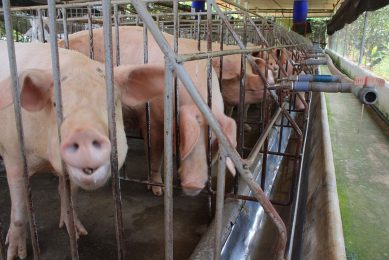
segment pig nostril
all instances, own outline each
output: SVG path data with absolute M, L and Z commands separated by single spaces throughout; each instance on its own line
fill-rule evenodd
M 92 144 L 94 147 L 99 149 L 100 147 L 101 149 L 101 143 L 96 140 L 95 139 L 92 143 Z
M 68 146 L 68 150 L 71 152 L 76 152 L 78 150 L 79 146 L 79 144 L 78 143 L 74 143 Z
M 85 173 L 88 175 L 89 175 L 93 174 L 94 170 L 95 169 L 89 168 L 84 168 L 83 171 Z

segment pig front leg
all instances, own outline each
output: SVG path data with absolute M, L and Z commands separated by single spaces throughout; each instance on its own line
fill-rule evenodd
M 161 131 L 152 130 L 151 137 L 151 149 L 150 154 L 151 158 L 148 158 L 150 161 L 151 166 L 150 181 L 154 183 L 158 183 L 162 184 L 161 170 L 163 150 L 163 129 L 159 130 Z M 163 188 L 160 186 L 156 186 L 150 185 L 149 184 L 148 189 L 152 188 L 151 189 L 154 195 L 158 196 L 162 196 L 163 194 Z M 145 140 L 145 150 L 147 153 L 147 137 L 143 140 Z
M 244 107 L 244 120 L 247 121 L 248 119 L 248 111 L 250 107 L 250 104 L 245 104 Z M 247 123 L 245 123 L 244 126 L 244 130 L 249 131 L 247 132 L 251 132 L 252 131 L 252 127 Z
M 27 227 L 27 207 L 25 198 L 26 194 L 24 185 L 24 181 L 21 169 L 16 166 L 10 166 L 5 162 L 6 171 L 7 175 L 7 179 L 9 187 L 11 200 L 11 217 L 10 226 L 6 238 L 6 244 L 8 244 L 7 260 L 11 260 L 18 256 L 22 260 L 27 257 L 26 239 Z
M 69 224 L 67 212 L 67 206 L 65 188 L 64 178 L 61 175 L 59 178 L 59 184 L 58 188 L 60 197 L 61 211 L 59 227 L 61 228 L 65 225 L 67 229 L 67 230 L 69 234 Z M 76 212 L 75 207 L 74 208 L 73 212 L 74 220 L 74 224 L 76 233 L 76 237 L 77 239 L 82 235 L 87 235 L 88 233 L 87 231 L 79 219 Z M 73 198 L 77 190 L 77 188 L 71 181 L 71 194 L 72 198 Z M 73 205 L 74 207 L 74 202 Z

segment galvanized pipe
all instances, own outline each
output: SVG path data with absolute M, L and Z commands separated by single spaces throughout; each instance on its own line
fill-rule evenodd
M 225 186 L 225 179 L 226 159 L 223 147 L 219 151 L 219 161 L 218 165 L 217 186 L 216 202 L 215 225 L 215 235 L 214 258 L 215 260 L 219 260 L 221 257 L 221 252 L 222 246 L 221 242 L 222 234 L 222 222 L 224 202 Z
M 61 132 L 60 128 L 62 124 L 63 120 L 63 115 L 62 94 L 60 78 L 59 60 L 58 47 L 57 35 L 56 20 L 55 22 L 56 14 L 56 8 L 54 0 L 49 0 L 48 2 L 49 26 L 51 34 L 50 41 L 50 45 L 52 64 L 52 72 L 54 87 L 54 93 L 56 105 L 57 125 L 57 129 L 58 139 L 61 143 Z M 74 211 L 71 193 L 71 188 L 69 176 L 67 172 L 67 169 L 63 161 L 61 159 L 61 165 L 63 174 L 62 178 L 63 178 L 64 187 L 63 188 L 65 192 L 65 199 L 67 211 L 68 225 L 68 230 L 70 242 L 71 255 L 72 259 L 78 259 L 78 248 L 76 235 L 76 231 L 74 221 Z
M 178 80 L 176 75 L 174 75 L 174 102 L 175 120 L 175 124 L 176 140 L 180 140 L 181 133 L 180 130 L 180 112 L 179 108 L 180 104 L 179 95 L 179 89 Z M 173 38 L 174 36 L 173 43 L 173 49 L 175 54 L 177 55 L 179 46 L 178 47 L 179 39 L 179 20 L 178 7 L 178 3 L 177 1 L 173 1 Z M 179 149 L 180 143 L 181 142 L 177 141 L 175 142 L 176 158 L 176 168 L 179 169 L 181 161 L 180 148 Z M 143 27 L 147 28 L 147 25 Z M 177 170 L 177 174 L 178 176 L 178 172 Z
M 13 39 L 13 34 L 12 21 L 10 13 L 10 5 L 9 0 L 3 0 L 4 16 L 4 20 L 6 33 L 8 52 L 9 64 L 12 83 L 12 95 L 14 107 L 16 128 L 19 142 L 19 147 L 22 160 L 22 164 L 23 176 L 27 206 L 29 225 L 34 255 L 34 259 L 40 259 L 40 252 L 34 210 L 32 199 L 31 187 L 30 185 L 28 173 L 28 167 L 25 148 L 25 144 L 20 102 L 20 95 L 21 91 L 19 81 L 17 70 L 15 53 L 15 49 Z
M 69 49 L 69 42 L 67 26 L 67 13 L 66 8 L 62 7 L 61 9 L 62 11 L 63 21 L 64 37 L 64 47 L 67 49 Z
M 378 93 L 374 87 L 363 87 L 357 86 L 351 83 L 336 83 L 308 82 L 296 81 L 290 83 L 292 91 L 302 91 L 307 92 L 305 91 L 320 92 L 335 92 L 352 93 L 364 104 L 370 105 L 375 103 L 378 98 Z
M 173 112 L 174 84 L 173 67 L 170 60 L 165 58 L 165 79 L 164 102 L 164 176 L 165 185 L 164 200 L 164 217 L 165 239 L 165 260 L 173 260 L 173 191 L 172 187 L 173 183 Z M 139 12 L 142 16 L 143 20 L 146 16 Z M 133 1 L 134 7 L 135 5 L 135 1 Z
M 212 218 L 212 129 L 208 124 L 207 129 L 207 165 L 208 175 L 207 188 L 209 192 L 208 200 L 208 204 L 209 222 Z M 212 59 L 210 56 L 207 60 L 207 103 L 210 110 L 212 110 L 212 71 L 213 73 Z M 212 52 L 212 4 L 210 0 L 207 0 L 207 52 Z
M 45 42 L 45 38 L 44 27 L 43 19 L 41 9 L 38 9 L 37 12 L 38 12 L 38 16 L 40 25 L 39 27 L 40 33 L 41 31 L 40 37 L 38 37 L 38 40 L 43 43 Z
M 122 211 L 121 194 L 119 175 L 116 129 L 116 117 L 114 104 L 114 84 L 113 73 L 112 32 L 111 9 L 111 0 L 107 0 L 103 2 L 103 15 L 104 21 L 103 25 L 104 39 L 105 63 L 107 101 L 108 123 L 109 136 L 111 143 L 111 154 L 110 158 L 112 182 L 112 189 L 115 208 L 115 225 L 117 248 L 118 260 L 125 259 L 125 251 L 123 238 L 124 234 Z
M 148 174 L 148 181 L 151 181 L 151 149 L 152 145 L 151 140 L 151 117 L 150 119 L 151 113 L 151 105 L 150 101 L 147 101 L 145 106 L 146 112 L 146 129 L 147 147 L 147 156 Z
M 89 55 L 90 59 L 94 59 L 94 49 L 93 34 L 92 21 L 91 6 L 89 6 L 87 7 L 88 13 L 88 23 L 89 41 Z
M 120 23 L 119 25 L 118 10 L 118 6 L 116 3 L 114 6 L 114 19 L 115 37 L 115 48 L 116 66 L 119 66 L 120 64 L 120 42 L 119 27 Z M 145 63 L 147 63 L 146 61 Z
M 292 207 L 291 214 L 290 218 L 291 220 L 289 236 L 288 242 L 285 254 L 285 259 L 291 259 L 293 251 L 297 221 L 298 212 L 301 206 L 301 198 L 302 194 L 301 193 L 303 188 L 302 185 L 304 181 L 303 176 L 303 167 L 300 167 L 297 177 L 297 188 L 295 194 L 297 195 L 294 199 L 294 203 Z M 304 135 L 304 139 L 302 145 L 302 149 L 301 154 L 305 154 L 307 143 L 307 134 L 306 134 L 311 126 L 310 123 L 311 120 L 309 116 L 306 119 L 306 126 Z M 311 103 L 309 102 L 307 109 L 307 113 L 310 114 L 311 110 Z M 300 161 L 300 165 L 304 165 L 304 162 L 306 158 L 302 157 Z

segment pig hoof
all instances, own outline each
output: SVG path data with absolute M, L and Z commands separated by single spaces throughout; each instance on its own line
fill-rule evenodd
M 15 258 L 15 257 L 19 257 L 20 259 L 24 259 L 27 257 L 26 238 L 26 233 L 25 226 L 17 227 L 12 224 L 11 223 L 6 239 L 6 244 L 8 244 L 7 259 L 7 260 L 11 260 Z
M 152 191 L 155 196 L 161 196 L 163 195 L 163 191 L 162 187 L 158 186 L 152 186 Z
M 246 124 L 244 124 L 244 130 L 248 132 L 251 132 L 252 131 L 252 127 L 250 125 Z
M 87 235 L 88 233 L 84 226 L 83 225 L 80 221 L 75 213 L 74 214 L 74 223 L 76 234 L 75 233 L 77 240 L 82 235 Z M 65 225 L 68 232 L 69 234 L 69 227 L 68 220 L 66 215 L 61 214 L 60 222 L 59 226 L 61 229 Z

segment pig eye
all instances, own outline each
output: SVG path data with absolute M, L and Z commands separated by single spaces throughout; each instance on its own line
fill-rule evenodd
M 53 102 L 53 107 L 56 107 L 56 102 Z

